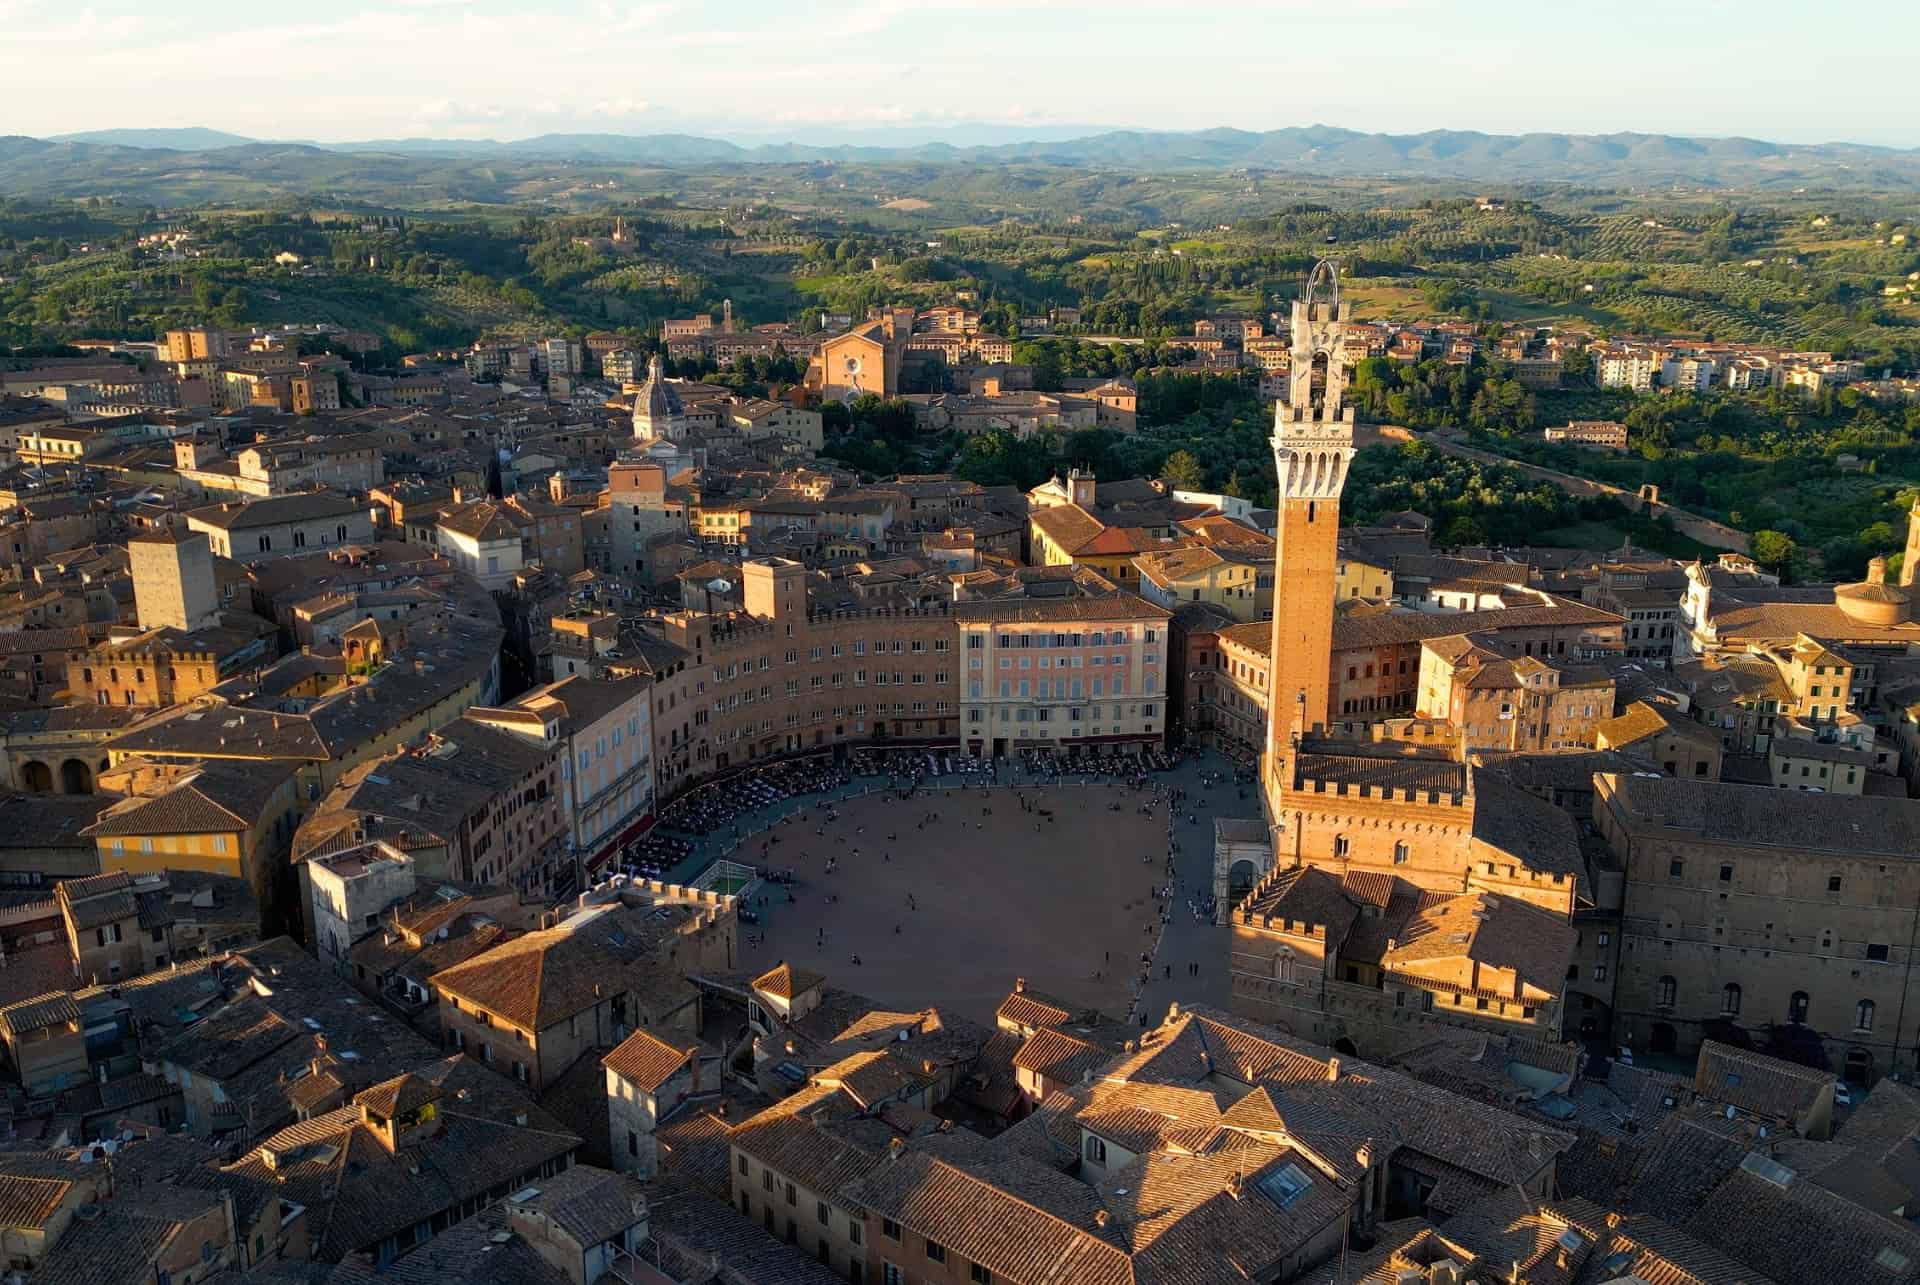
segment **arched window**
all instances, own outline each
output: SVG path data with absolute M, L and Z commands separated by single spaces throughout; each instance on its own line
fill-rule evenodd
M 1291 983 L 1294 979 L 1294 956 L 1291 949 L 1282 949 L 1275 958 L 1274 970 L 1276 979 L 1284 983 Z
M 1798 1024 L 1804 1024 L 1807 1019 L 1810 1000 L 1809 995 L 1803 991 L 1795 991 L 1790 999 L 1789 1008 L 1789 1021 Z
M 1723 987 L 1722 996 L 1722 1015 L 1733 1016 L 1740 1014 L 1742 990 L 1739 984 L 1730 982 Z
M 1085 1147 L 1085 1156 L 1088 1161 L 1097 1164 L 1104 1164 L 1106 1160 L 1106 1146 L 1103 1140 L 1096 1136 L 1090 1135 L 1086 1138 Z
M 1874 1026 L 1875 1004 L 1871 999 L 1863 999 L 1856 1005 L 1855 1030 L 1862 1032 L 1871 1032 Z
M 1405 841 L 1395 843 L 1393 858 L 1394 864 L 1405 864 L 1409 856 L 1409 846 Z
M 1350 843 L 1346 835 L 1336 835 L 1334 841 L 1334 856 L 1339 857 L 1344 857 L 1348 855 L 1350 850 Z
M 1670 1008 L 1674 1006 L 1677 992 L 1677 979 L 1669 974 L 1659 978 L 1656 985 L 1655 1004 L 1663 1008 Z

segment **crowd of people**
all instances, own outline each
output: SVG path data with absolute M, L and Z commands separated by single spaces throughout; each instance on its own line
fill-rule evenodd
M 735 829 L 743 817 L 789 799 L 828 792 L 853 784 L 853 774 L 827 753 L 800 758 L 780 760 L 742 770 L 734 775 L 700 785 L 669 804 L 661 813 L 660 826 L 686 834 L 702 836 Z
M 759 813 L 789 801 L 844 794 L 859 781 L 878 782 L 905 801 L 924 790 L 957 786 L 985 789 L 1008 784 L 1036 786 L 1054 784 L 1068 777 L 1122 783 L 1138 793 L 1149 789 L 1155 773 L 1171 770 L 1185 760 L 1185 753 L 1152 747 L 1124 753 L 1098 754 L 1086 749 L 1028 749 L 1009 759 L 989 758 L 950 748 L 864 746 L 844 758 L 822 753 L 756 764 L 723 778 L 698 785 L 663 808 L 658 824 L 646 836 L 625 846 L 615 866 L 643 878 L 663 878 L 694 856 L 717 857 L 758 827 Z M 767 852 L 744 858 L 765 863 Z M 823 810 L 831 809 L 832 798 L 818 800 Z

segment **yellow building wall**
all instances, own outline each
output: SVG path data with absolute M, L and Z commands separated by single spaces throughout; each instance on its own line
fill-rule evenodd
M 1258 587 L 1256 567 L 1233 564 L 1223 564 L 1170 584 L 1169 588 L 1181 603 L 1199 601 L 1218 606 L 1230 613 L 1237 622 L 1245 623 L 1261 619 L 1271 611 L 1272 599 L 1270 590 L 1263 595 Z M 1196 599 L 1193 593 L 1197 588 L 1200 596 Z
M 1388 600 L 1393 596 L 1393 579 L 1390 569 L 1352 558 L 1345 558 L 1339 562 L 1336 573 L 1336 595 L 1340 599 Z
M 223 834 L 128 836 L 101 837 L 97 839 L 102 872 L 123 871 L 134 874 L 162 872 L 168 870 L 190 870 L 238 877 L 243 876 L 245 868 L 244 834 L 236 831 Z

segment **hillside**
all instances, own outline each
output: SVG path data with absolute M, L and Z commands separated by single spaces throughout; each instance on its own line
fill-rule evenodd
M 134 128 L 85 131 L 53 136 L 49 141 L 60 142 L 98 144 L 127 147 L 192 151 L 243 145 L 258 141 L 243 136 L 204 127 L 184 127 L 180 128 Z
M 212 130 L 106 130 L 54 139 L 0 138 L 0 196 L 116 195 L 128 199 L 175 201 L 322 195 L 343 188 L 410 191 L 437 201 L 489 201 L 551 194 L 555 162 L 585 169 L 681 169 L 806 164 L 969 166 L 1018 164 L 1136 172 L 1267 172 L 1336 178 L 1410 178 L 1466 184 L 1555 183 L 1636 188 L 1920 190 L 1920 151 L 1840 143 L 1796 145 L 1737 138 L 1710 139 L 1637 133 L 1498 135 L 1459 131 L 1380 135 L 1315 125 L 1262 132 L 1222 129 L 1187 132 L 1110 131 L 1077 138 L 968 146 L 938 143 L 901 147 L 776 143 L 751 146 L 691 135 L 552 134 L 514 141 L 395 139 L 331 145 L 250 141 Z

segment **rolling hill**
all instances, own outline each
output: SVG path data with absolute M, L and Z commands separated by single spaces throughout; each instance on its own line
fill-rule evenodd
M 1258 132 L 1223 128 L 1188 132 L 1112 131 L 1074 138 L 966 146 L 933 142 L 907 147 L 765 143 L 752 146 L 685 134 L 553 134 L 512 141 L 395 139 L 331 145 L 247 140 L 212 130 L 106 130 L 54 139 L 0 137 L 0 196 L 96 196 L 171 202 L 377 192 L 383 200 L 411 190 L 423 199 L 513 201 L 552 177 L 553 164 L 605 168 L 626 166 L 685 171 L 769 164 L 1034 165 L 1122 171 L 1264 171 L 1329 178 L 1421 178 L 1466 184 L 1561 183 L 1642 189 L 1672 187 L 1920 191 L 1920 150 L 1837 143 L 1806 145 L 1640 133 L 1497 135 L 1466 131 L 1383 134 L 1314 126 Z

